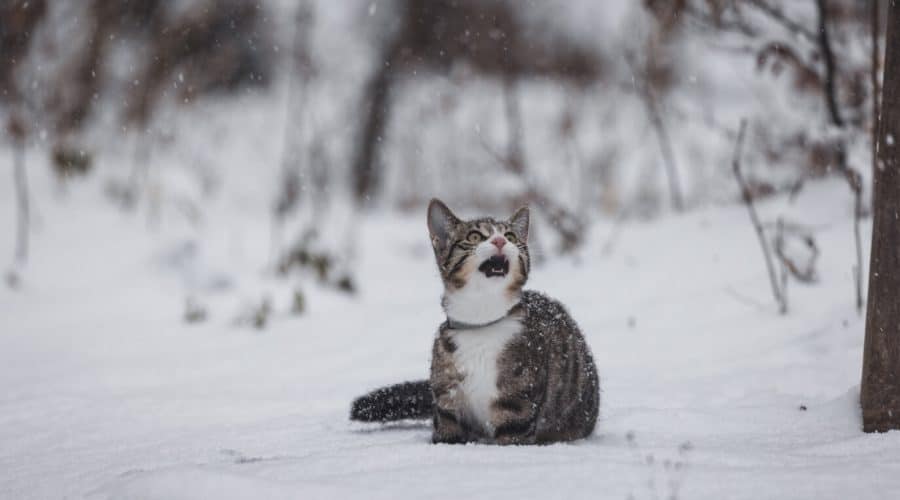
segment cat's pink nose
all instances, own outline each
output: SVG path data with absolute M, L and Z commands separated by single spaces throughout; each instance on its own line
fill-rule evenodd
M 490 241 L 493 245 L 497 247 L 498 251 L 501 250 L 506 243 L 508 241 L 502 236 L 497 236 L 490 240 Z

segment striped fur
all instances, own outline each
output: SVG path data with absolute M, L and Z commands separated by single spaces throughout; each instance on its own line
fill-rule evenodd
M 502 444 L 544 444 L 585 438 L 593 431 L 599 412 L 599 380 L 591 353 L 578 327 L 561 304 L 537 292 L 525 290 L 520 302 L 510 314 L 510 319 L 521 322 L 520 332 L 511 338 L 496 358 L 496 393 L 490 405 L 488 421 L 480 419 L 484 409 L 473 408 L 466 392 L 467 378 L 485 375 L 461 372 L 456 353 L 459 349 L 458 336 L 446 322 L 441 326 L 433 348 L 432 367 L 430 382 L 434 404 L 434 442 L 453 443 L 478 442 Z M 476 330 L 469 335 L 482 333 Z
M 442 303 L 448 319 L 440 327 L 434 343 L 430 380 L 382 388 L 354 402 L 352 419 L 385 421 L 397 418 L 425 418 L 429 412 L 434 424 L 433 443 L 448 443 L 541 444 L 585 438 L 593 431 L 599 411 L 599 380 L 589 347 L 578 327 L 561 304 L 537 292 L 522 290 L 531 269 L 527 243 L 529 219 L 528 208 L 519 209 L 508 221 L 486 218 L 464 221 L 456 217 L 442 202 L 433 199 L 428 210 L 428 228 L 444 287 Z M 508 272 L 498 272 L 505 267 L 488 266 L 501 258 L 508 266 Z M 430 413 L 421 403 L 431 401 Z

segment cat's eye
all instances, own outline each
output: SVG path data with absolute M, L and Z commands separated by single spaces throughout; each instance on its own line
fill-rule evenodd
M 466 238 L 467 241 L 471 243 L 478 243 L 484 240 L 484 236 L 478 231 L 473 230 L 469 232 Z
M 518 239 L 516 235 L 512 232 L 506 232 L 504 236 L 509 242 L 513 244 L 517 244 L 518 243 Z

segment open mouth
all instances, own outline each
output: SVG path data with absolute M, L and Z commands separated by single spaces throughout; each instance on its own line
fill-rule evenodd
M 509 273 L 509 261 L 504 255 L 496 255 L 484 261 L 479 267 L 478 270 L 486 275 L 486 277 L 502 277 Z

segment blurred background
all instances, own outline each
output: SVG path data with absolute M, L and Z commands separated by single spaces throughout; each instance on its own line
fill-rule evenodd
M 883 498 L 898 488 L 897 437 L 860 434 L 859 389 L 872 202 L 873 126 L 881 65 L 886 1 L 858 0 L 0 0 L 0 498 L 404 498 L 463 498 L 493 490 L 502 498 Z M 441 284 L 427 236 L 424 208 L 432 196 L 442 198 L 458 215 L 507 217 L 523 203 L 532 206 L 530 286 L 565 303 L 590 343 L 603 383 L 601 416 L 595 436 L 576 445 L 530 449 L 429 446 L 430 424 L 361 428 L 346 421 L 351 399 L 377 386 L 426 377 L 435 327 L 442 321 Z
M 537 219 L 532 248 L 539 258 L 576 253 L 597 221 L 614 221 L 613 227 L 670 213 L 739 202 L 743 190 L 755 199 L 785 193 L 798 197 L 809 180 L 831 177 L 847 179 L 847 202 L 861 218 L 868 215 L 873 97 L 878 51 L 872 48 L 880 22 L 871 1 L 847 0 L 508 1 L 441 0 L 255 1 L 233 0 L 6 0 L 0 8 L 0 118 L 4 123 L 2 161 L 10 163 L 8 201 L 19 214 L 2 229 L 14 256 L 8 284 L 18 286 L 32 246 L 39 247 L 47 206 L 62 204 L 87 184 L 97 193 L 94 210 L 126 213 L 150 231 L 177 230 L 185 242 L 168 253 L 173 266 L 192 266 L 215 238 L 256 242 L 246 260 L 260 271 L 286 276 L 297 270 L 341 291 L 355 291 L 356 226 L 365 214 L 419 213 L 434 195 L 467 213 L 507 214 L 520 204 L 532 204 Z M 732 160 L 742 119 L 747 127 L 742 163 L 744 189 L 735 181 Z M 198 289 L 227 287 L 229 276 L 197 277 L 198 270 L 181 270 Z M 82 217 L 74 206 L 61 217 Z

